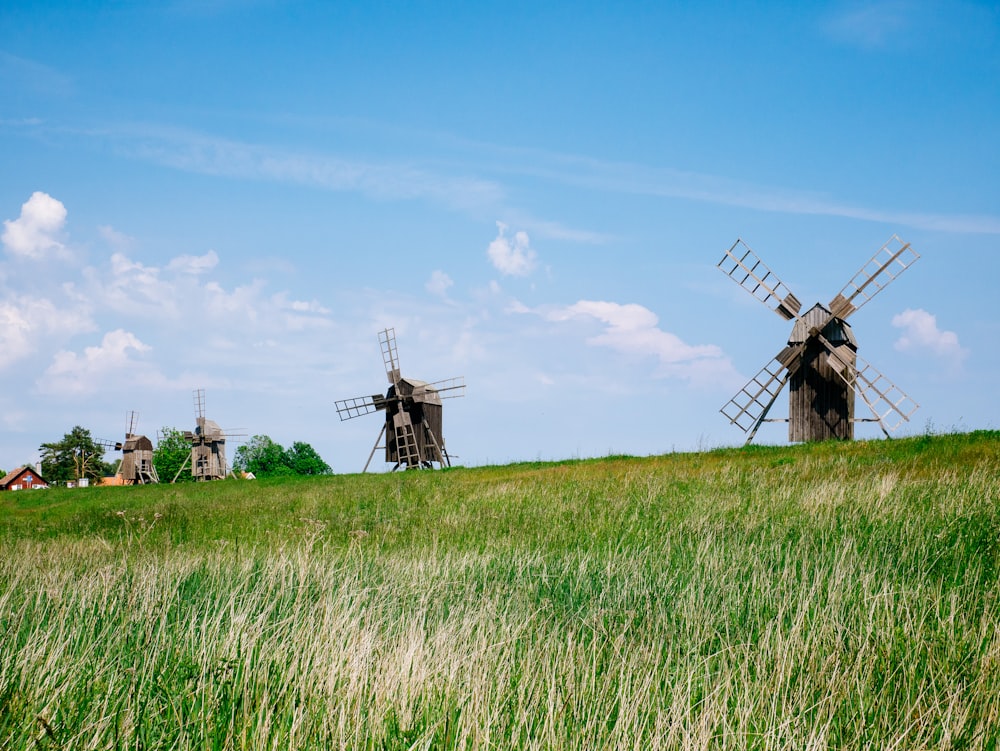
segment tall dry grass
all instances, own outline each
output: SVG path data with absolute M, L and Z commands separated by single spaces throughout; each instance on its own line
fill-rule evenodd
M 103 504 L 40 520 L 25 511 L 0 539 L 0 736 L 5 748 L 687 749 L 920 748 L 996 749 L 1000 732 L 1000 537 L 998 441 L 991 436 L 956 447 L 945 441 L 898 458 L 859 447 L 733 452 L 674 457 L 256 486 L 256 502 L 226 486 L 203 517 L 225 521 L 210 527 L 174 488 L 144 493 L 145 506 L 121 511 L 123 495 L 92 496 Z

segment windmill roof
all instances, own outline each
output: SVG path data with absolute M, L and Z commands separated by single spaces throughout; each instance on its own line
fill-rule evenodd
M 405 383 L 412 388 L 412 398 L 417 402 L 441 405 L 441 399 L 434 387 L 427 382 L 410 378 L 400 378 L 400 381 Z
M 132 434 L 128 434 L 124 443 L 123 444 L 123 450 L 129 451 L 138 450 L 153 450 L 152 441 L 144 435 Z
M 817 303 L 796 322 L 788 341 L 789 344 L 799 344 L 806 341 L 809 337 L 809 332 L 827 322 L 822 331 L 823 335 L 833 344 L 837 345 L 846 343 L 851 345 L 856 349 L 858 344 L 849 324 L 838 318 L 829 319 L 831 312 L 821 304 Z
M 221 428 L 215 421 L 205 418 L 198 426 L 195 432 L 199 435 L 203 435 L 206 437 L 213 437 L 224 438 L 225 437 Z

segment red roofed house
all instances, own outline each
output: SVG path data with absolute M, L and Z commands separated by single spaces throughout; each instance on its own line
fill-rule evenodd
M 48 488 L 48 485 L 37 471 L 32 467 L 22 467 L 12 471 L 0 480 L 0 491 L 12 490 L 10 491 L 33 489 L 41 489 Z

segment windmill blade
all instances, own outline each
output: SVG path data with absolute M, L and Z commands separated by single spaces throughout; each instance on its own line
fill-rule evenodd
M 797 318 L 801 303 L 780 280 L 742 240 L 738 239 L 717 265 L 723 272 L 762 303 L 786 320 Z
M 854 367 L 836 368 L 837 372 L 849 386 L 856 388 L 858 394 L 870 409 L 875 418 L 886 432 L 896 430 L 902 422 L 907 421 L 919 405 L 873 366 L 862 358 L 858 356 Z
M 856 355 L 856 363 L 853 367 L 844 363 L 836 354 L 830 354 L 830 360 L 835 372 L 840 376 L 849 387 L 854 388 L 868 406 L 876 419 L 884 427 L 894 431 L 903 421 L 907 421 L 919 405 L 873 366 L 861 357 Z M 887 425 L 885 419 L 891 416 L 894 422 Z
M 798 359 L 804 348 L 803 346 L 785 348 L 766 365 L 728 402 L 719 411 L 744 432 L 754 430 L 763 420 L 790 376 L 798 366 Z
M 906 243 L 894 234 L 857 273 L 833 299 L 828 306 L 835 317 L 845 319 L 865 304 L 913 264 L 920 256 Z
M 130 435 L 135 433 L 135 429 L 137 425 L 139 414 L 134 410 L 127 413 L 126 420 L 127 427 L 126 431 L 126 435 Z
M 832 370 L 851 388 L 855 389 L 857 393 L 870 409 L 886 436 L 892 431 L 896 430 L 903 421 L 907 421 L 919 405 L 868 362 L 848 348 L 835 346 L 820 334 L 818 338 L 827 351 L 827 361 Z
M 204 419 L 205 415 L 205 389 L 196 389 L 193 393 L 193 397 L 196 419 Z
M 379 339 L 384 363 L 389 383 L 397 386 L 401 376 L 394 328 L 388 328 L 379 333 Z
M 363 396 L 341 400 L 335 402 L 336 409 L 341 421 L 352 419 L 384 409 L 389 401 L 381 393 L 369 396 Z
M 466 385 L 463 375 L 458 377 L 432 382 L 427 384 L 428 387 L 434 389 L 439 395 L 443 399 L 464 397 Z

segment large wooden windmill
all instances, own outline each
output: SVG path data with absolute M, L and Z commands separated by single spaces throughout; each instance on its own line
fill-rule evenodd
M 918 405 L 857 354 L 858 342 L 846 320 L 920 257 L 910 246 L 894 235 L 825 307 L 819 303 L 801 315 L 801 303 L 740 238 L 727 252 L 717 266 L 753 296 L 784 319 L 795 322 L 786 346 L 720 410 L 730 421 L 748 434 L 748 444 L 764 421 L 772 422 L 766 417 L 785 384 L 789 382 L 789 440 L 795 442 L 854 438 L 854 422 L 877 422 L 886 435 L 914 412 Z M 863 420 L 855 418 L 855 393 L 867 406 L 874 416 Z
M 115 450 L 122 450 L 122 459 L 118 468 L 117 474 L 122 480 L 122 484 L 128 485 L 158 483 L 159 479 L 153 461 L 153 444 L 149 438 L 135 432 L 138 420 L 138 412 L 132 411 L 127 414 L 125 440 L 114 445 Z
M 341 421 L 378 411 L 385 411 L 385 420 L 363 470 L 367 469 L 384 435 L 385 462 L 394 464 L 393 469 L 431 468 L 435 462 L 442 466 L 450 466 L 450 458 L 447 452 L 442 431 L 442 399 L 464 396 L 464 376 L 430 383 L 401 376 L 394 329 L 390 328 L 380 332 L 379 339 L 388 381 L 390 385 L 385 395 L 378 394 L 335 401 L 335 405 Z
M 193 478 L 199 481 L 224 479 L 228 472 L 225 449 L 227 435 L 216 422 L 205 417 L 205 389 L 198 389 L 193 392 L 196 423 L 195 431 L 184 431 L 184 437 L 192 444 L 191 452 L 172 480 L 174 481 L 189 464 Z

